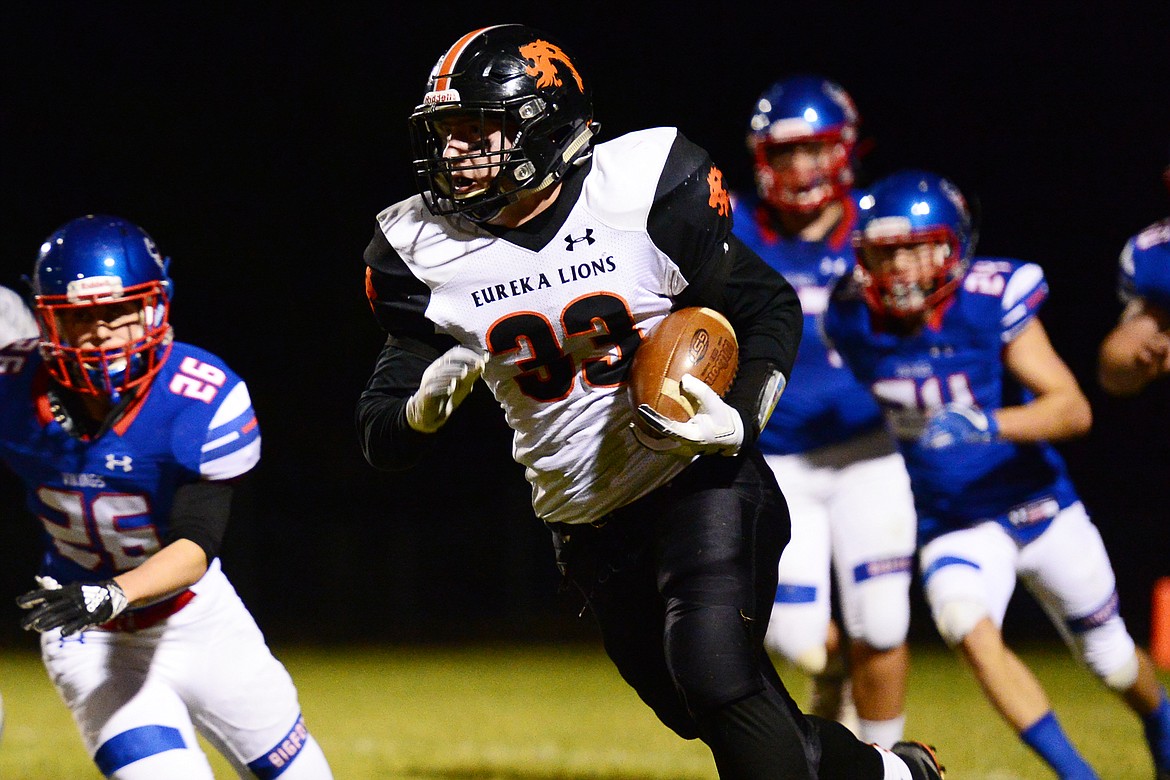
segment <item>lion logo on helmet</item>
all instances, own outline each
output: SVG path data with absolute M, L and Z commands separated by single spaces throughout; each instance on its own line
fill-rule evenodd
M 580 91 L 584 94 L 584 87 L 582 79 L 567 55 L 557 45 L 538 39 L 519 48 L 520 54 L 533 64 L 526 67 L 526 74 L 537 78 L 537 88 L 544 88 L 552 86 L 561 87 L 563 83 L 557 63 L 563 64 L 572 75 Z

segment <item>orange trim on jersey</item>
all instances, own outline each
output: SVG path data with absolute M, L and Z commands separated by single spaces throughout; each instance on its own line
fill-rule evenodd
M 367 300 L 372 310 L 374 309 L 374 304 L 378 297 L 376 288 L 373 282 L 372 274 L 374 270 L 367 265 L 365 272 L 365 279 L 364 283 Z
M 447 52 L 436 69 L 437 80 L 432 90 L 438 92 L 450 88 L 450 77 L 442 74 L 450 74 L 457 60 L 473 39 L 493 27 L 485 27 L 468 33 L 459 39 Z
M 254 416 L 241 428 L 241 432 L 245 434 L 257 427 L 258 423 L 258 419 Z

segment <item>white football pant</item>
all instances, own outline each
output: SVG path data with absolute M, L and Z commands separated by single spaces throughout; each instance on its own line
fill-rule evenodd
M 192 590 L 198 595 L 181 610 L 156 626 L 133 632 L 90 630 L 62 639 L 58 630 L 42 634 L 42 657 L 48 673 L 74 717 L 88 751 L 104 775 L 121 780 L 211 780 L 214 774 L 196 742 L 196 731 L 217 748 L 242 777 L 289 780 L 329 780 L 332 776 L 320 747 L 305 730 L 293 681 L 281 663 L 271 654 L 260 631 L 216 561 Z
M 798 455 L 765 456 L 787 499 L 792 521 L 792 536 L 780 559 L 778 591 L 766 637 L 766 646 L 810 673 L 817 674 L 825 667 L 824 649 L 831 612 L 831 577 L 835 573 L 845 631 L 849 636 L 880 651 L 897 647 L 905 640 L 909 624 L 909 592 L 917 522 L 908 477 L 902 460 L 883 430 L 850 441 Z
M 925 594 L 940 634 L 951 645 L 957 644 L 986 615 L 1000 629 L 1018 577 L 1045 610 L 1065 642 L 1109 687 L 1124 691 L 1136 679 L 1135 646 L 1118 612 L 1114 573 L 1098 529 L 1093 524 L 1079 501 L 1057 514 L 1050 526 L 1037 538 L 1022 548 L 998 522 L 987 522 L 938 537 L 923 547 L 921 557 Z

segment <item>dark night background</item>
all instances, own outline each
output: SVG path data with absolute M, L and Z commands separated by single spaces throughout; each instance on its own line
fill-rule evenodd
M 1147 636 L 1150 583 L 1170 571 L 1170 462 L 1165 385 L 1125 403 L 1103 397 L 1094 380 L 1095 348 L 1120 312 L 1115 293 L 1116 257 L 1126 238 L 1167 213 L 1170 200 L 1158 177 L 1170 158 L 1170 4 L 777 2 L 765 12 L 746 4 L 673 5 L 508 3 L 492 8 L 393 3 L 337 4 L 332 8 L 279 4 L 5 3 L 0 11 L 0 283 L 20 289 L 41 241 L 58 225 L 83 213 L 115 213 L 143 225 L 173 262 L 176 335 L 222 355 L 248 382 L 261 421 L 265 453 L 226 541 L 224 566 L 272 640 L 452 641 L 482 637 L 588 635 L 570 597 L 558 596 L 548 537 L 531 513 L 521 470 L 510 460 L 510 438 L 492 398 L 479 389 L 455 418 L 439 453 L 413 474 L 383 474 L 368 468 L 358 449 L 351 413 L 383 339 L 364 302 L 362 253 L 380 209 L 413 192 L 405 118 L 419 99 L 431 64 L 461 33 L 488 24 L 518 21 L 549 30 L 563 41 L 592 85 L 604 140 L 644 126 L 675 125 L 711 152 L 735 189 L 752 186 L 743 137 L 753 99 L 774 79 L 796 72 L 819 72 L 840 81 L 857 101 L 872 149 L 861 164 L 862 183 L 906 165 L 936 169 L 982 200 L 982 251 L 1040 262 L 1049 276 L 1052 296 L 1042 319 L 1095 405 L 1096 423 L 1089 437 L 1060 447 L 1112 553 L 1125 615 L 1138 639 Z M 32 585 L 36 538 L 11 474 L 0 474 L 0 644 L 34 646 L 18 629 L 12 597 Z M 1054 636 L 1025 601 L 1008 620 L 1016 635 Z M 915 632 L 933 637 L 925 611 L 916 603 Z

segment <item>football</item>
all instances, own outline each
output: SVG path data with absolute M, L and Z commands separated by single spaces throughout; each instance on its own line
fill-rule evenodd
M 730 387 L 738 370 L 738 345 L 733 328 L 722 314 L 707 307 L 689 307 L 670 313 L 653 328 L 636 350 L 629 370 L 627 390 L 632 408 L 645 404 L 669 419 L 685 422 L 693 416 L 695 410 L 680 389 L 680 380 L 689 373 L 706 383 L 722 397 Z M 635 423 L 644 428 L 639 416 L 635 415 Z

